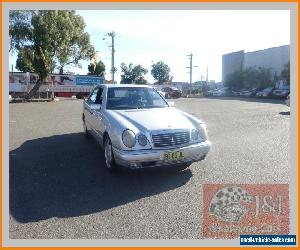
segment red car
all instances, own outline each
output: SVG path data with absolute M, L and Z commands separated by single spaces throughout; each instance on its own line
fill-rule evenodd
M 181 97 L 182 92 L 178 89 L 175 87 L 166 87 L 161 90 L 165 93 L 165 97 L 168 98 L 177 98 Z

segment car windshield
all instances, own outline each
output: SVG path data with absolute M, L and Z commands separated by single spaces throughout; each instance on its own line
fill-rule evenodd
M 108 88 L 107 97 L 107 104 L 106 108 L 109 109 L 119 110 L 120 109 L 142 109 L 157 108 L 161 108 L 168 107 L 167 103 L 161 96 L 157 91 L 152 88 L 144 87 L 114 87 Z

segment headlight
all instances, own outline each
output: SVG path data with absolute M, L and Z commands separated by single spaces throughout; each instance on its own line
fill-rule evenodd
M 208 139 L 207 136 L 207 131 L 205 125 L 199 124 L 197 128 L 192 130 L 191 133 L 191 139 L 194 141 L 206 141 Z
M 206 141 L 208 139 L 207 136 L 207 131 L 205 125 L 199 125 L 198 129 L 199 135 L 203 140 L 204 141 Z
M 127 129 L 127 130 L 124 131 L 122 135 L 122 140 L 125 146 L 129 148 L 135 147 L 134 146 L 136 142 L 136 140 L 135 135 L 133 131 Z
M 199 131 L 195 129 L 194 128 L 191 132 L 191 137 L 194 141 L 198 140 L 199 136 Z
M 147 145 L 147 141 L 148 141 L 146 136 L 142 134 L 141 133 L 138 137 L 138 143 L 142 146 L 146 146 Z

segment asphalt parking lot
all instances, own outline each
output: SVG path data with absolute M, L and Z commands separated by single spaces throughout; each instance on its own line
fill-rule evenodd
M 202 201 L 202 185 L 206 183 L 289 183 L 289 108 L 280 101 L 248 99 L 200 98 L 188 99 L 182 98 L 175 101 L 175 106 L 200 118 L 207 124 L 209 135 L 213 149 L 204 161 L 195 163 L 187 170 L 180 172 L 162 172 L 158 171 L 131 173 L 109 174 L 104 167 L 104 154 L 95 141 L 85 139 L 82 129 L 81 115 L 82 111 L 82 100 L 67 100 L 49 103 L 20 103 L 10 104 L 10 143 L 10 237 L 15 239 L 34 238 L 68 239 L 72 238 L 93 239 L 196 239 L 202 237 L 201 229 L 203 216 Z

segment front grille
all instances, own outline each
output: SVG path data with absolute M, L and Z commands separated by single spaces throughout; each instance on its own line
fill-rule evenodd
M 152 139 L 154 144 L 154 147 L 164 147 L 177 146 L 181 145 L 186 144 L 189 142 L 189 132 L 187 131 L 183 132 L 179 132 L 167 133 L 152 135 Z

